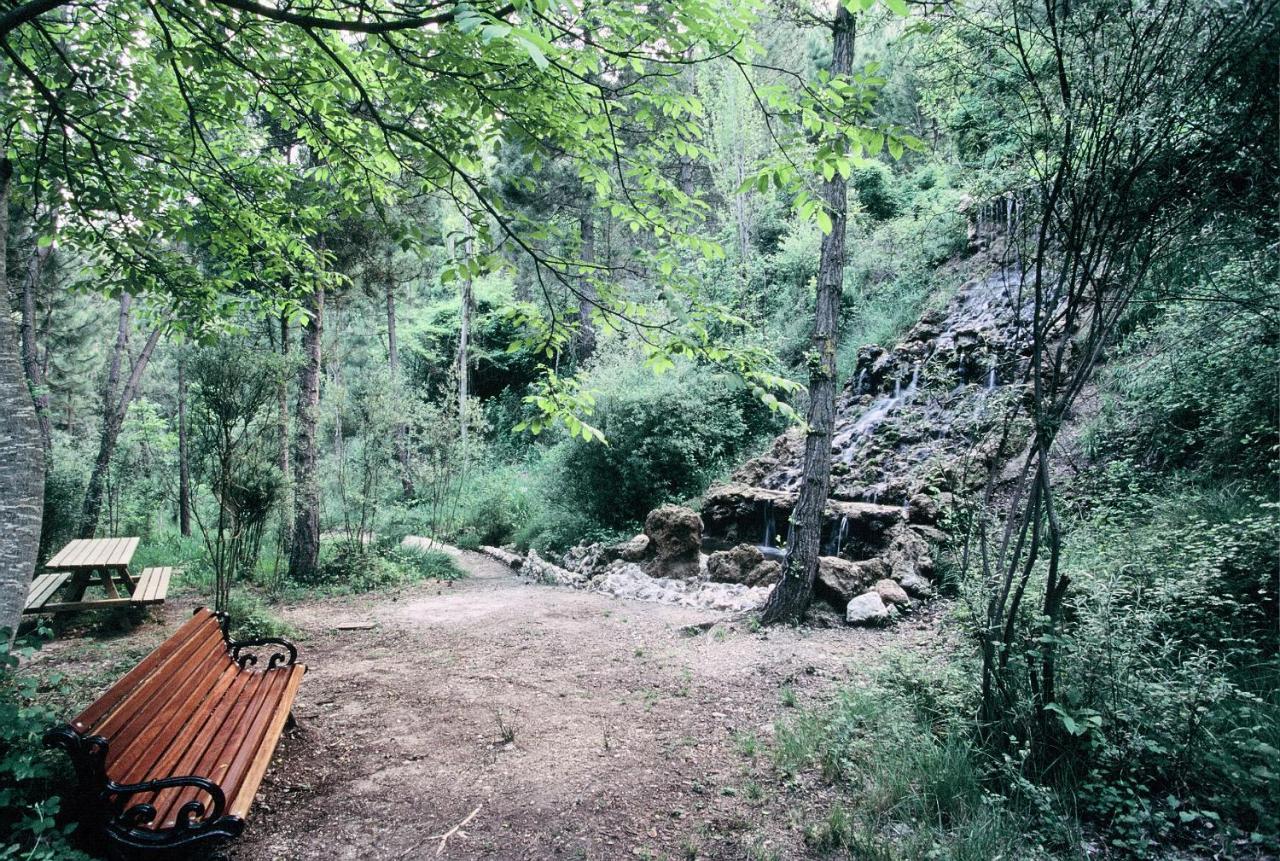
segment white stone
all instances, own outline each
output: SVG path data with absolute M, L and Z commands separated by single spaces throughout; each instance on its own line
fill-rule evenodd
M 891 614 L 878 593 L 873 590 L 856 597 L 850 601 L 846 609 L 846 619 L 850 624 L 861 625 L 868 625 L 879 624 L 887 620 Z

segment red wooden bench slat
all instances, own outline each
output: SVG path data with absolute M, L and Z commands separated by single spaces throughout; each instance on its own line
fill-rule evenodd
M 92 734 L 90 730 L 96 730 L 96 725 L 133 692 L 139 684 L 186 645 L 191 644 L 191 636 L 204 625 L 217 630 L 217 620 L 209 611 L 201 609 L 153 652 L 146 657 L 70 724 L 80 734 Z

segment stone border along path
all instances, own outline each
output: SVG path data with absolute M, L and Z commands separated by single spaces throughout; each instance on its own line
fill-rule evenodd
M 460 552 L 467 580 L 417 585 L 398 594 L 326 599 L 285 609 L 283 616 L 299 630 L 301 658 L 309 665 L 296 708 L 300 728 L 287 736 L 259 796 L 257 817 L 230 856 L 247 861 L 282 859 L 582 859 L 659 858 L 742 859 L 752 846 L 770 846 L 783 859 L 805 857 L 801 827 L 825 810 L 821 787 L 782 786 L 772 771 L 768 751 L 773 722 L 795 712 L 782 704 L 782 688 L 794 689 L 802 707 L 824 701 L 841 685 L 857 684 L 885 649 L 937 649 L 937 615 L 912 619 L 887 630 L 773 629 L 752 633 L 743 626 L 710 625 L 723 614 L 523 582 L 504 566 L 479 554 Z M 759 754 L 743 754 L 757 738 Z

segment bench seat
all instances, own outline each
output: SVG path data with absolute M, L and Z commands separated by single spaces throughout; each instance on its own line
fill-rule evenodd
M 39 613 L 57 591 L 71 576 L 71 572 L 49 572 L 36 577 L 31 581 L 23 613 Z
M 174 569 L 170 567 L 149 567 L 143 569 L 140 574 L 130 602 L 141 605 L 161 604 L 165 601 Z
M 45 734 L 45 744 L 64 748 L 72 758 L 84 797 L 79 809 L 111 841 L 124 849 L 173 851 L 228 840 L 240 832 L 287 721 L 306 666 L 296 663 L 296 650 L 285 641 L 272 639 L 233 643 L 226 636 L 225 617 L 202 609 L 75 719 Z M 273 653 L 265 667 L 257 667 L 257 656 L 246 650 L 264 645 Z

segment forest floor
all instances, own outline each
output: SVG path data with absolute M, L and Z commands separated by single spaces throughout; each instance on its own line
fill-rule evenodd
M 825 789 L 817 780 L 782 781 L 769 754 L 773 723 L 868 678 L 885 653 L 895 649 L 938 653 L 941 639 L 937 608 L 888 629 L 759 629 L 703 611 L 524 582 L 489 558 L 466 552 L 459 561 L 469 574 L 463 581 L 419 584 L 396 593 L 323 598 L 282 608 L 282 616 L 297 630 L 301 659 L 309 667 L 295 706 L 298 727 L 286 734 L 254 807 L 245 836 L 228 853 L 241 861 L 333 859 L 727 859 L 804 858 L 803 824 L 823 814 Z M 166 626 L 148 625 L 86 651 L 82 640 L 60 639 L 41 653 L 40 663 L 86 681 L 135 661 L 189 613 L 192 603 L 177 600 L 165 607 Z M 97 694 L 86 687 L 78 694 L 86 703 Z

